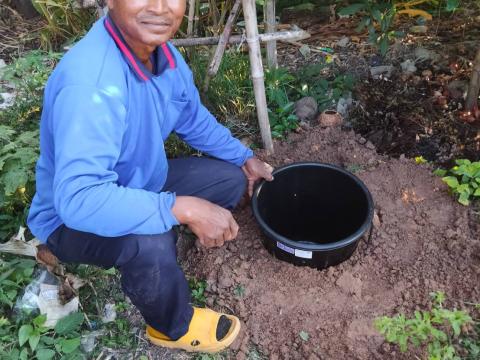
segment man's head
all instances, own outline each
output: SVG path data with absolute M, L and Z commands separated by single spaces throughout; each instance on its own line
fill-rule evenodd
M 166 42 L 173 37 L 180 26 L 186 9 L 186 0 L 107 0 L 109 12 L 120 31 L 130 40 L 141 46 L 156 47 Z

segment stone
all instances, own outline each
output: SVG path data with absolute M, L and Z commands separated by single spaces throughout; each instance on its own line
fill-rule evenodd
M 314 119 L 317 113 L 318 109 L 318 105 L 316 101 L 313 97 L 305 97 L 295 102 L 294 108 L 295 114 L 301 122 L 310 121 Z
M 417 70 L 415 63 L 413 60 L 408 59 L 406 60 L 400 64 L 403 73 L 408 74 L 412 74 L 416 72 Z
M 378 78 L 381 76 L 388 77 L 386 78 L 390 77 L 394 69 L 392 65 L 383 65 L 381 66 L 374 66 L 370 68 L 370 72 L 372 77 L 374 78 Z
M 350 38 L 345 36 L 343 37 L 339 40 L 337 42 L 337 46 L 342 47 L 342 48 L 347 46 L 349 44 L 350 40 Z

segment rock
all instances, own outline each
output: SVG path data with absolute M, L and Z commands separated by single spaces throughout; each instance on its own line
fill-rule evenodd
M 339 40 L 337 42 L 337 46 L 342 47 L 342 48 L 347 46 L 349 44 L 350 40 L 350 38 L 345 36 L 343 37 Z
M 337 105 L 337 112 L 344 117 L 348 114 L 348 110 L 349 108 L 352 104 L 353 103 L 352 94 L 349 92 L 346 96 L 339 99 Z
M 394 69 L 392 65 L 383 65 L 381 66 L 374 66 L 370 68 L 370 72 L 373 78 L 378 78 L 381 76 L 387 77 L 387 78 L 391 76 L 393 69 Z
M 381 226 L 381 222 L 379 217 L 376 211 L 375 211 L 373 219 L 373 225 L 375 228 L 379 228 Z
M 366 148 L 371 150 L 375 150 L 376 149 L 374 144 L 372 142 L 368 141 L 367 142 L 365 145 Z
M 418 70 L 417 69 L 413 60 L 408 59 L 406 60 L 400 64 L 400 65 L 402 69 L 403 73 L 410 74 L 414 73 Z
M 423 34 L 427 32 L 428 31 L 428 27 L 424 25 L 416 25 L 418 26 L 414 26 L 410 27 L 410 32 L 418 34 Z
M 422 61 L 431 60 L 434 62 L 439 60 L 441 56 L 437 53 L 433 51 L 420 47 L 415 49 L 414 54 L 417 62 L 418 61 Z
M 301 122 L 310 121 L 314 119 L 317 113 L 318 109 L 318 105 L 316 101 L 313 97 L 305 97 L 295 102 L 294 108 L 295 114 Z
M 422 72 L 422 76 L 425 77 L 431 78 L 433 74 L 431 70 L 427 69 L 423 71 Z

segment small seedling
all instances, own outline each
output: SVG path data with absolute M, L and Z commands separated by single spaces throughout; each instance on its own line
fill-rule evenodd
M 309 340 L 309 336 L 308 332 L 301 330 L 303 331 L 300 331 L 299 335 L 302 340 L 306 342 L 307 341 Z
M 472 323 L 472 319 L 467 312 L 455 309 L 449 310 L 444 308 L 445 294 L 441 292 L 436 292 L 431 294 L 433 301 L 432 311 L 415 311 L 414 317 L 408 318 L 404 314 L 400 314 L 391 318 L 386 316 L 376 319 L 375 323 L 375 327 L 386 339 L 389 342 L 397 344 L 402 352 L 406 352 L 409 346 L 417 347 L 426 346 L 429 360 L 442 359 L 459 359 L 456 353 L 454 343 L 459 341 L 461 333 L 462 326 Z
M 205 280 L 198 280 L 192 277 L 189 281 L 189 286 L 191 290 L 192 299 L 195 306 L 204 307 L 206 302 L 205 291 L 207 284 Z
M 245 294 L 245 289 L 243 285 L 238 285 L 234 290 L 234 294 L 236 297 L 240 297 L 240 298 L 244 296 Z

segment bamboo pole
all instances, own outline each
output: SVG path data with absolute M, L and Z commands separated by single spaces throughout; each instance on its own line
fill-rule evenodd
M 196 0 L 189 0 L 189 6 L 188 21 L 187 32 L 187 36 L 190 37 L 193 35 L 193 27 L 195 12 L 195 6 Z
M 298 41 L 306 39 L 312 36 L 307 32 L 303 30 L 294 30 L 292 31 L 282 31 L 273 33 L 265 34 L 259 34 L 259 39 L 261 43 L 272 41 L 281 41 L 294 40 Z M 171 40 L 172 44 L 176 46 L 188 47 L 193 46 L 206 46 L 217 45 L 220 40 L 220 36 L 216 36 L 212 37 L 196 38 L 174 39 Z M 228 42 L 230 44 L 238 44 L 246 40 L 242 35 L 235 35 L 229 37 Z
M 255 0 L 242 0 L 246 26 L 247 40 L 249 48 L 249 52 L 251 68 L 251 75 L 253 83 L 255 97 L 259 124 L 264 147 L 268 153 L 272 154 L 274 151 L 268 114 L 264 80 L 264 76 L 258 31 L 258 25 L 255 4 Z
M 274 33 L 276 30 L 275 2 L 275 0 L 266 0 L 265 5 L 264 17 L 265 19 L 265 27 L 266 33 Z M 267 50 L 267 64 L 270 69 L 278 68 L 277 51 L 277 47 L 276 42 L 277 41 L 274 40 L 267 42 L 266 48 Z
M 231 35 L 232 27 L 238 15 L 240 8 L 241 0 L 236 0 L 234 4 L 222 34 L 220 37 L 219 42 L 212 60 L 210 64 L 207 73 L 203 90 L 205 93 L 208 89 L 210 81 L 218 72 L 230 35 Z

